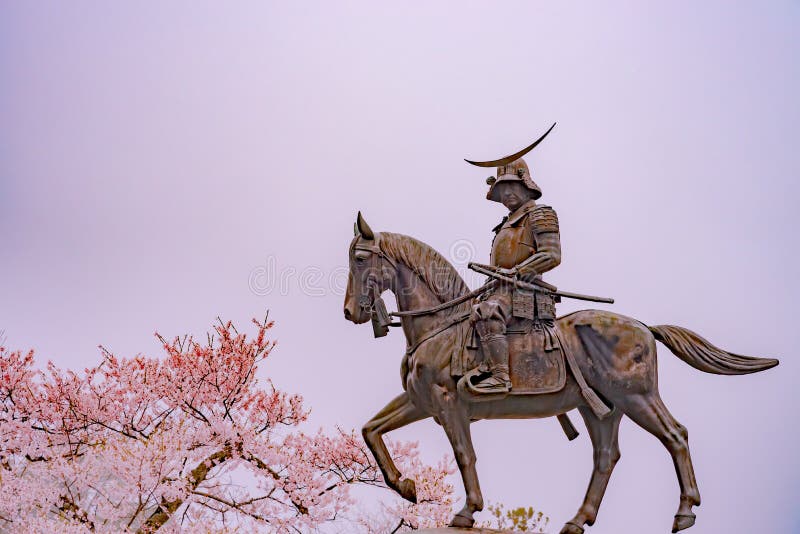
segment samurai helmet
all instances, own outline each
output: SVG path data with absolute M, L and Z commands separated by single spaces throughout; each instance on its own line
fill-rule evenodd
M 541 190 L 537 184 L 532 180 L 528 166 L 522 157 L 506 165 L 497 167 L 497 178 L 491 177 L 486 180 L 490 187 L 486 198 L 496 202 L 500 202 L 500 198 L 496 188 L 497 184 L 505 182 L 520 182 L 524 184 L 527 189 L 531 191 L 533 199 L 538 199 L 542 194 Z
M 537 184 L 532 180 L 530 171 L 528 166 L 522 157 L 534 148 L 548 135 L 555 125 L 555 122 L 543 135 L 532 144 L 516 153 L 497 160 L 481 162 L 466 160 L 469 163 L 481 167 L 497 167 L 497 176 L 493 177 L 487 178 L 487 183 L 490 187 L 486 197 L 489 200 L 500 202 L 499 195 L 495 188 L 498 183 L 515 181 L 523 183 L 527 189 L 531 191 L 533 199 L 538 199 L 542 194 L 541 190 Z

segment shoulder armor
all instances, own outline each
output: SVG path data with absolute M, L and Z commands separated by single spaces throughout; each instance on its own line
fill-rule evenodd
M 542 205 L 538 205 L 531 211 L 531 218 L 533 225 L 534 232 L 538 234 L 550 232 L 559 232 L 559 226 L 557 214 L 550 206 Z

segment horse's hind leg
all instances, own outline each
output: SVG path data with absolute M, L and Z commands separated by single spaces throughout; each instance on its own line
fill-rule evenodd
M 394 399 L 363 426 L 362 433 L 365 441 L 374 456 L 388 486 L 396 491 L 404 498 L 416 504 L 416 491 L 415 482 L 410 479 L 402 479 L 401 474 L 394 463 L 383 440 L 382 435 L 396 429 L 425 418 L 426 414 L 415 407 L 408 397 L 407 393 L 403 393 Z
M 580 534 L 584 532 L 583 524 L 591 525 L 595 522 L 599 508 L 612 472 L 620 456 L 618 441 L 618 431 L 622 414 L 621 410 L 616 409 L 603 419 L 598 419 L 588 407 L 579 407 L 580 412 L 584 419 L 593 445 L 593 451 L 594 467 L 584 501 L 574 518 L 566 524 L 560 534 Z
M 688 432 L 670 413 L 657 393 L 630 397 L 625 400 L 625 413 L 640 426 L 654 435 L 661 441 L 671 454 L 679 482 L 681 492 L 679 507 L 673 525 L 672 533 L 691 527 L 695 521 L 695 515 L 692 511 L 692 506 L 700 505 L 701 500 L 695 477 L 688 445 Z

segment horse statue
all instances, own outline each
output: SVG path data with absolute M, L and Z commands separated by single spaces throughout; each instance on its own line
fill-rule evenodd
M 668 347 L 676 356 L 696 369 L 713 374 L 738 375 L 762 371 L 778 365 L 778 360 L 747 357 L 723 351 L 688 329 L 675 326 L 648 326 L 638 320 L 605 310 L 582 310 L 557 318 L 554 325 L 580 372 L 567 373 L 563 388 L 550 393 L 476 396 L 463 387 L 465 370 L 454 371 L 452 364 L 465 345 L 473 294 L 455 269 L 441 254 L 419 240 L 401 234 L 373 232 L 359 214 L 349 252 L 349 278 L 344 303 L 344 318 L 359 325 L 372 319 L 377 335 L 385 335 L 387 314 L 380 295 L 387 290 L 394 294 L 408 348 L 401 364 L 401 381 L 404 390 L 363 426 L 363 436 L 389 486 L 410 502 L 416 502 L 415 480 L 404 478 L 395 465 L 382 438 L 383 434 L 431 416 L 443 428 L 452 446 L 466 493 L 465 506 L 453 516 L 450 526 L 470 529 L 474 524 L 473 513 L 483 509 L 483 499 L 475 466 L 476 456 L 470 436 L 470 422 L 485 419 L 559 417 L 565 432 L 569 430 L 565 413 L 577 407 L 586 424 L 594 451 L 594 465 L 586 495 L 575 516 L 565 524 L 560 534 L 583 534 L 585 525 L 594 524 L 609 479 L 620 454 L 618 446 L 618 427 L 624 414 L 661 441 L 673 459 L 680 488 L 679 507 L 675 515 L 672 533 L 691 527 L 696 520 L 692 508 L 701 502 L 689 451 L 687 430 L 672 416 L 658 394 L 656 339 Z M 575 376 L 581 376 L 609 408 L 602 417 L 589 405 Z M 591 344 L 581 340 L 581 329 L 591 333 Z

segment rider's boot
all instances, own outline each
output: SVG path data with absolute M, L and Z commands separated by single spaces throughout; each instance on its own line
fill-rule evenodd
M 508 363 L 509 357 L 508 343 L 505 334 L 494 334 L 484 336 L 481 341 L 484 360 L 481 367 L 485 374 L 480 377 L 478 382 L 472 384 L 472 389 L 478 393 L 507 393 L 511 388 Z

